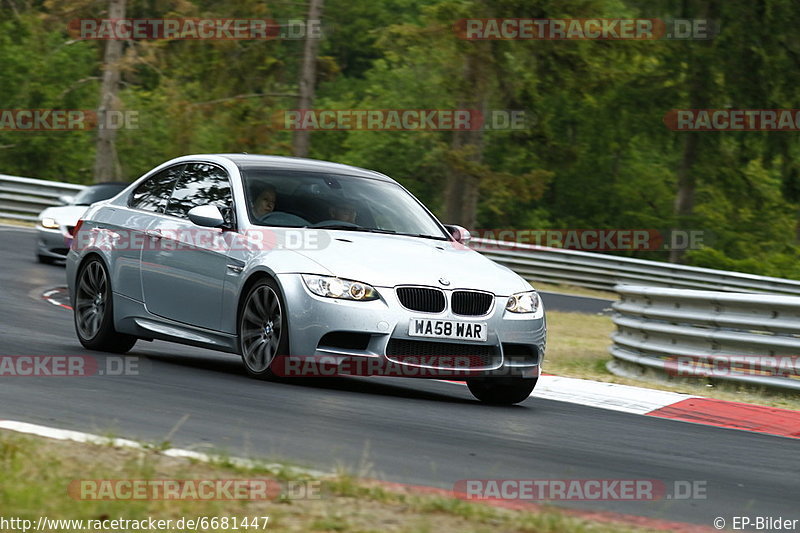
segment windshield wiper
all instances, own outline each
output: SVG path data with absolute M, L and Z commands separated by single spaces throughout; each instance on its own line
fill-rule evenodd
M 396 233 L 397 235 L 406 236 L 436 240 L 448 241 L 447 237 L 441 237 L 427 234 L 409 233 Z
M 304 226 L 304 228 L 313 229 L 329 229 L 351 231 L 366 232 L 382 234 L 389 234 L 394 235 L 415 237 L 435 240 L 448 241 L 446 237 L 441 237 L 433 235 L 417 233 L 405 233 L 392 230 L 376 228 L 371 228 L 359 226 L 355 226 L 344 224 L 333 224 L 329 224 L 308 226 Z
M 384 234 L 396 234 L 397 232 L 393 230 L 388 230 L 376 228 L 369 228 L 361 226 L 355 226 L 344 224 L 326 224 L 322 225 L 303 226 L 304 228 L 311 229 L 329 229 L 351 231 L 366 232 Z

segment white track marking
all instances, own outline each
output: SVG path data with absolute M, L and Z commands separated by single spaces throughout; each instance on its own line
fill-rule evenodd
M 563 377 L 548 375 L 541 375 L 530 397 L 564 402 L 636 414 L 647 414 L 651 412 L 687 399 L 700 397 L 685 394 L 583 379 Z M 444 380 L 437 380 L 457 384 L 464 385 L 464 383 Z
M 109 445 L 121 448 L 130 448 L 144 450 L 150 447 L 132 440 L 106 437 L 92 434 L 43 426 L 24 422 L 8 420 L 0 420 L 0 429 L 58 440 L 101 445 Z M 272 463 L 266 464 L 247 459 L 215 456 L 190 450 L 174 448 L 158 451 L 162 455 L 178 458 L 187 458 L 209 463 L 228 463 L 245 468 L 262 468 L 277 472 L 289 470 L 296 473 L 317 477 L 333 476 L 333 474 L 309 469 Z
M 544 375 L 539 377 L 537 385 L 531 396 L 533 397 L 572 403 L 612 410 L 638 414 L 646 414 L 653 411 L 696 396 L 666 391 L 582 379 Z

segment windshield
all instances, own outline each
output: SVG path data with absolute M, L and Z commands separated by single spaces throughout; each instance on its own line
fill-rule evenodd
M 251 168 L 242 170 L 249 218 L 255 224 L 267 226 L 296 227 L 308 227 L 409 235 L 435 239 L 448 240 L 447 235 L 432 216 L 425 210 L 417 200 L 397 184 L 371 179 L 338 174 L 318 173 L 272 169 Z
M 86 187 L 76 196 L 72 203 L 74 205 L 90 205 L 97 202 L 111 198 L 124 189 L 128 184 L 99 184 Z

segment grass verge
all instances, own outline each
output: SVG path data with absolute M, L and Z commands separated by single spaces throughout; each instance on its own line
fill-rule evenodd
M 206 463 L 161 455 L 156 448 L 133 449 L 53 440 L 0 431 L 0 506 L 6 519 L 13 517 L 37 522 L 43 516 L 53 519 L 73 520 L 154 519 L 161 520 L 204 517 L 259 518 L 259 527 L 243 529 L 248 532 L 262 530 L 263 517 L 269 517 L 266 530 L 293 532 L 317 531 L 438 533 L 459 532 L 577 532 L 586 533 L 625 532 L 636 533 L 648 530 L 630 524 L 589 519 L 545 506 L 535 512 L 499 508 L 402 487 L 358 480 L 344 474 L 315 481 L 294 469 L 280 471 L 235 467 L 224 461 Z M 285 484 L 314 481 L 318 498 L 299 499 L 284 496 L 258 501 L 167 501 L 127 500 L 87 501 L 69 495 L 68 488 L 74 480 L 169 480 L 174 479 L 269 479 Z M 199 527 L 196 531 L 229 531 L 234 528 L 215 527 L 209 520 L 208 527 Z M 76 526 L 57 527 L 57 531 L 78 531 Z
M 4 225 L 8 225 L 24 227 L 35 227 L 36 223 L 31 221 L 27 221 L 15 219 L 4 218 L 0 217 L 0 224 Z
M 638 379 L 616 376 L 606 369 L 606 365 L 612 358 L 608 352 L 614 327 L 612 320 L 608 316 L 548 311 L 548 344 L 543 368 L 544 372 L 566 377 L 572 377 L 658 389 L 732 401 L 736 401 L 775 407 L 800 410 L 800 400 L 795 393 L 761 389 L 717 381 L 713 383 L 699 378 L 695 380 L 658 378 L 654 375 L 651 379 Z

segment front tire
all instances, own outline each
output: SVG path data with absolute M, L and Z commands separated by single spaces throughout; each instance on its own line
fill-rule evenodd
M 242 303 L 239 320 L 239 346 L 246 371 L 252 377 L 259 379 L 273 379 L 278 377 L 271 367 L 276 358 L 289 354 L 288 329 L 285 305 L 278 284 L 272 279 L 265 278 L 253 283 Z
M 536 385 L 538 378 L 504 377 L 500 378 L 477 378 L 468 380 L 467 384 L 470 391 L 477 399 L 484 403 L 495 405 L 511 405 L 519 403 L 523 401 L 529 397 Z
M 81 266 L 77 278 L 73 313 L 76 332 L 81 343 L 86 349 L 116 353 L 126 353 L 133 347 L 137 340 L 135 336 L 119 333 L 114 329 L 113 318 L 113 303 L 110 279 L 104 264 L 97 258 L 91 258 Z

